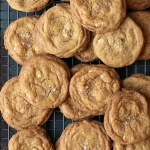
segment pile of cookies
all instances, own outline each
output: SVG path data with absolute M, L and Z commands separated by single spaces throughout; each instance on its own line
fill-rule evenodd
M 100 150 L 111 150 L 112 146 L 114 150 L 142 148 L 147 149 L 150 147 L 150 129 L 149 98 L 150 100 L 149 87 L 150 77 L 143 74 L 136 74 L 122 81 L 114 68 L 119 68 L 133 64 L 138 59 L 150 59 L 150 51 L 149 53 L 150 42 L 148 25 L 150 13 L 146 11 L 136 11 L 126 14 L 126 7 L 135 10 L 142 10 L 150 7 L 150 1 L 143 0 L 142 4 L 133 0 L 129 1 L 121 0 L 108 1 L 93 0 L 89 1 L 83 0 L 70 0 L 70 4 L 59 4 L 49 9 L 40 16 L 29 16 L 20 18 L 10 24 L 6 30 L 4 37 L 4 45 L 11 57 L 22 66 L 20 73 L 6 82 L 2 88 L 0 94 L 0 108 L 3 118 L 9 125 L 17 130 L 21 130 L 10 139 L 9 146 L 9 150 L 26 149 L 36 149 L 53 150 L 54 147 L 46 133 L 41 127 L 49 118 L 55 108 L 58 107 L 65 117 L 74 120 L 81 120 L 67 126 L 56 143 L 56 150 Z M 39 10 L 52 2 L 47 0 L 41 1 L 28 1 L 22 3 L 18 0 L 14 2 L 7 0 L 11 7 L 18 10 L 29 12 Z M 73 56 L 84 62 L 88 62 L 100 59 L 106 65 L 100 64 L 81 64 L 73 66 L 70 70 L 68 66 L 61 58 L 68 58 Z M 100 115 L 104 115 L 104 124 L 93 120 L 91 118 Z

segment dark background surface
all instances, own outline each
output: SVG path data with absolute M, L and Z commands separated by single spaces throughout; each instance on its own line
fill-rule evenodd
M 57 4 L 58 3 L 63 3 L 59 0 L 54 0 L 54 2 L 46 8 L 40 11 L 32 13 L 27 13 L 14 10 L 10 8 L 6 1 L 7 0 L 0 0 L 0 89 L 8 79 L 12 78 L 14 76 L 18 75 L 21 68 L 21 66 L 16 63 L 8 54 L 4 47 L 4 42 L 3 37 L 5 30 L 10 23 L 18 18 L 22 17 L 23 16 L 29 16 L 37 14 L 38 15 L 42 14 L 45 11 L 49 8 Z M 61 134 L 63 130 L 68 124 L 72 122 L 72 120 L 66 119 L 62 114 L 58 108 L 56 108 L 54 112 L 48 121 L 43 127 L 46 129 L 48 134 L 52 140 L 53 144 L 58 139 Z M 144 73 L 148 75 L 150 75 L 150 60 L 146 61 L 142 60 L 144 61 L 136 61 L 134 64 L 124 68 L 116 69 L 118 72 L 121 78 L 122 79 L 131 75 L 135 73 Z M 5 150 L 9 149 L 7 147 L 9 139 L 11 138 L 13 134 L 17 132 L 17 131 L 8 126 L 6 122 L 5 122 L 0 113 L 0 150 Z M 69 67 L 71 67 L 83 62 L 79 61 L 73 57 L 74 58 L 64 59 L 67 63 Z M 93 118 L 102 122 L 103 120 L 103 116 L 96 116 L 98 117 Z M 92 62 L 92 64 L 97 64 L 101 63 L 100 59 L 99 61 Z

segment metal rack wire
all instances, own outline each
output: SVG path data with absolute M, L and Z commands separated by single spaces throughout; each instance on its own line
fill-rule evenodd
M 4 41 L 3 37 L 5 30 L 10 23 L 18 18 L 22 17 L 23 16 L 28 16 L 37 14 L 38 15 L 42 14 L 44 11 L 58 3 L 63 3 L 59 0 L 54 0 L 54 1 L 51 5 L 44 9 L 40 11 L 32 13 L 26 13 L 14 10 L 10 8 L 6 1 L 7 0 L 1 0 L 0 3 L 0 88 L 3 86 L 6 81 L 14 76 L 18 75 L 20 70 L 21 66 L 16 63 L 8 54 L 4 47 Z M 53 143 L 58 139 L 61 134 L 63 130 L 68 124 L 72 122 L 72 120 L 70 120 L 64 117 L 58 108 L 57 108 L 46 124 L 44 126 Z M 120 75 L 121 79 L 129 76 L 135 73 L 144 73 L 148 75 L 150 75 L 150 62 L 149 60 L 147 61 L 136 61 L 133 65 L 126 67 L 118 69 L 117 70 Z M 8 150 L 7 145 L 9 140 L 13 134 L 17 132 L 17 131 L 8 126 L 7 124 L 3 119 L 1 115 L 0 116 L 0 150 Z M 74 58 L 70 58 L 68 59 L 64 59 L 70 68 L 71 67 L 76 64 L 83 63 Z M 102 116 L 99 116 L 94 118 L 95 119 L 100 121 L 104 121 Z M 102 62 L 100 61 L 91 62 L 94 64 L 98 64 Z

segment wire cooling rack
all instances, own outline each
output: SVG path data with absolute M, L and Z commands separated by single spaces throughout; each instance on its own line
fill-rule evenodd
M 22 17 L 23 16 L 29 16 L 37 14 L 38 15 L 42 14 L 45 11 L 49 8 L 59 3 L 63 3 L 59 0 L 54 0 L 54 2 L 46 8 L 40 11 L 32 13 L 27 13 L 14 10 L 10 8 L 6 1 L 7 0 L 0 0 L 0 88 L 3 86 L 6 81 L 14 76 L 18 75 L 21 68 L 22 67 L 15 62 L 13 60 L 8 54 L 4 47 L 4 40 L 3 38 L 5 30 L 9 24 L 18 18 Z M 53 143 L 55 143 L 61 134 L 63 130 L 68 124 L 72 122 L 72 120 L 70 120 L 64 117 L 58 108 L 57 108 L 52 115 L 48 121 L 44 126 Z M 136 61 L 133 65 L 126 67 L 118 69 L 117 70 L 119 74 L 122 79 L 131 75 L 135 73 L 144 73 L 148 75 L 150 75 L 150 62 L 149 60 L 147 61 Z M 8 148 L 8 142 L 12 135 L 16 133 L 17 131 L 8 126 L 6 122 L 5 122 L 0 113 L 0 150 L 7 150 Z M 70 67 L 71 67 L 78 64 L 82 62 L 74 58 L 64 59 L 68 65 Z M 104 117 L 100 116 L 93 118 L 102 122 Z M 99 64 L 102 62 L 100 61 L 94 61 L 96 62 L 92 62 L 92 64 Z

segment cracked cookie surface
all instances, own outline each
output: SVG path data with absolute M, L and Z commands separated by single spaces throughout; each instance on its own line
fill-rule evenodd
M 84 111 L 89 112 L 93 115 L 104 114 L 107 108 L 107 106 L 109 102 L 109 98 L 112 94 L 120 89 L 120 80 L 118 75 L 116 71 L 115 70 L 104 65 L 91 65 L 84 67 L 81 69 L 71 78 L 69 90 L 70 90 L 70 94 L 74 104 L 77 108 Z
M 150 12 L 146 11 L 133 11 L 135 12 L 130 12 L 129 15 L 139 26 L 142 29 L 144 37 L 145 42 L 144 45 L 142 52 L 139 58 L 141 60 L 145 60 L 150 59 L 150 30 L 149 26 L 150 18 Z
M 135 10 L 143 10 L 148 8 L 149 6 L 150 8 L 150 0 L 126 0 L 127 7 L 130 9 Z
M 39 19 L 39 16 L 26 16 L 28 17 L 23 17 L 18 19 L 10 24 L 7 28 L 4 35 L 4 43 L 5 47 L 8 51 L 9 55 L 18 63 L 22 65 L 23 65 L 24 61 L 37 54 L 41 54 L 42 52 L 33 42 L 32 32 L 38 19 Z
M 142 31 L 138 25 L 129 17 L 126 17 L 122 23 L 119 27 L 119 28 L 111 32 L 106 33 L 102 35 L 101 34 L 97 34 L 94 39 L 93 45 L 95 54 L 108 66 L 115 67 L 113 68 L 118 68 L 130 65 L 136 61 L 140 55 L 141 54 L 144 43 L 144 39 Z
M 95 33 L 94 32 L 90 32 L 90 41 L 87 46 L 87 47 L 83 52 L 77 53 L 76 52 L 75 57 L 79 60 L 83 62 L 89 62 L 97 60 L 98 58 L 94 52 L 93 45 L 93 40 L 95 36 Z
M 53 144 L 52 144 L 50 139 L 46 133 L 47 132 L 43 129 L 37 126 L 34 127 L 29 129 L 25 129 L 21 131 L 20 131 L 11 137 L 10 142 L 9 140 L 8 146 L 9 150 L 54 150 L 54 148 Z
M 56 150 L 76 150 L 74 149 L 81 150 L 111 150 L 112 143 L 110 138 L 107 135 L 102 123 L 101 123 L 97 121 L 89 121 L 85 120 L 81 122 L 76 122 L 68 125 L 65 129 L 60 137 L 56 143 Z
M 17 130 L 19 130 L 33 126 L 38 125 L 43 125 L 49 118 L 53 111 L 53 109 L 41 109 L 34 106 L 29 103 L 28 102 L 27 100 L 23 98 L 19 87 L 18 80 L 18 76 L 16 76 L 7 81 L 3 87 L 2 88 L 0 94 L 0 107 L 2 115 L 4 119 L 9 125 Z
M 77 52 L 83 51 L 85 48 L 89 40 L 89 31 L 83 28 L 80 24 L 73 20 L 73 19 L 70 13 L 70 5 L 68 4 L 60 4 L 53 7 L 48 10 L 41 16 L 36 25 L 33 33 L 34 39 L 34 41 L 40 49 L 47 53 L 55 55 L 62 58 L 66 58 L 71 57 Z
M 47 7 L 45 6 L 49 4 L 54 0 L 7 0 L 8 4 L 14 9 L 21 11 L 28 12 L 32 12 L 37 11 L 45 7 Z
M 115 29 L 119 26 L 126 14 L 126 5 L 124 0 L 112 0 L 114 1 L 108 0 L 70 0 L 70 2 L 71 12 L 74 18 L 75 19 L 79 22 L 86 28 L 91 31 L 102 34 L 103 33 L 114 30 Z
M 122 145 L 121 144 L 114 142 L 113 145 L 113 150 L 149 150 L 150 146 L 150 140 L 146 140 L 145 142 L 135 143 L 136 144 Z
M 150 136 L 150 128 L 149 123 L 150 125 L 149 108 L 148 103 L 145 97 L 141 94 L 133 90 L 122 89 L 124 90 L 117 92 L 110 98 L 111 100 L 110 102 L 107 110 L 104 117 L 104 126 L 107 133 L 111 138 L 114 141 L 121 144 L 133 144 L 139 142 L 141 142 L 147 140 Z
M 54 56 L 50 55 L 51 56 L 45 55 L 36 55 L 28 60 L 23 66 L 20 72 L 19 77 L 19 83 L 23 97 L 27 99 L 29 103 L 33 104 L 34 106 L 39 107 L 45 109 L 58 107 L 66 98 L 68 96 L 68 92 L 70 75 L 68 71 L 69 69 L 62 60 Z

